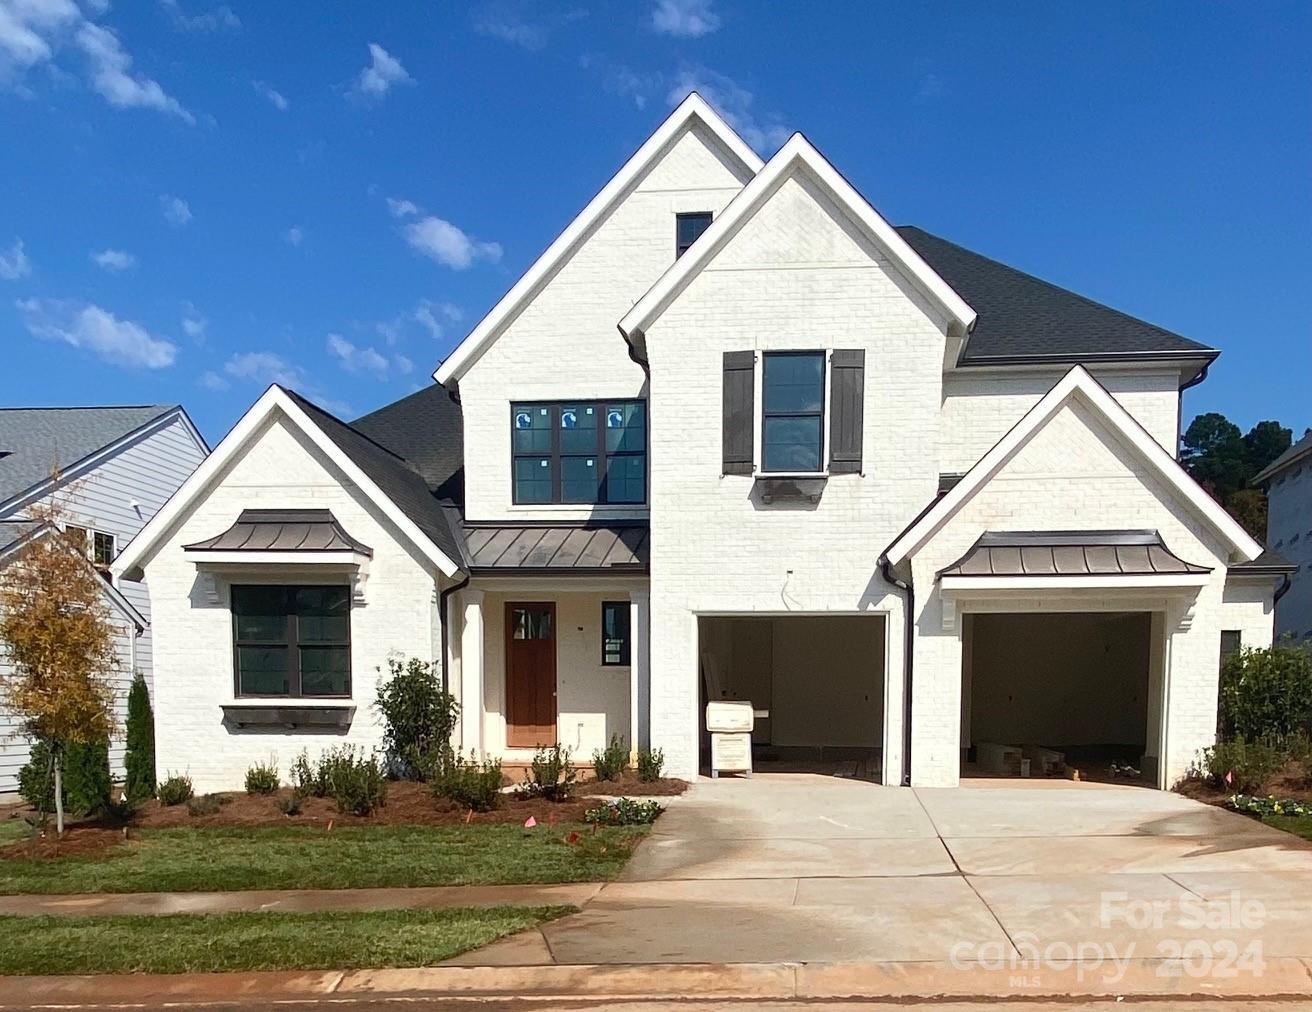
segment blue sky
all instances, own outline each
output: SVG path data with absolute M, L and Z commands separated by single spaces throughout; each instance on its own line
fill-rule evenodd
M 1300 433 L 1312 422 L 1312 243 L 1312 4 L 777 4 L 724 0 L 447 4 L 212 3 L 208 0 L 0 0 L 0 288 L 0 404 L 183 402 L 214 442 L 273 379 L 290 384 L 350 418 L 426 384 L 432 369 L 691 87 L 697 87 L 767 156 L 792 130 L 802 130 L 892 222 L 918 226 L 1223 350 L 1208 382 L 1186 395 L 1186 414 L 1219 409 L 1244 426 L 1274 416 Z

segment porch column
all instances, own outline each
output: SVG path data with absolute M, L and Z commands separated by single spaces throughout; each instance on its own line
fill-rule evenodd
M 461 675 L 460 718 L 462 750 L 476 750 L 481 758 L 483 754 L 483 739 L 482 730 L 484 703 L 484 620 L 483 612 L 484 591 L 467 589 L 460 591 L 463 609 L 463 621 L 461 635 Z
M 650 747 L 650 594 L 647 588 L 630 591 L 630 645 L 631 649 L 630 668 L 630 749 L 635 765 L 637 750 Z

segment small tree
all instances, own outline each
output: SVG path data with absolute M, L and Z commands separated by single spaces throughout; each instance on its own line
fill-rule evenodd
M 125 791 L 128 801 L 135 803 L 147 800 L 155 795 L 156 783 L 155 760 L 155 742 L 152 707 L 144 677 L 137 671 L 128 696 L 127 708 L 125 769 L 126 777 Z
M 1220 735 L 1225 739 L 1241 737 L 1251 742 L 1267 739 L 1283 740 L 1291 735 L 1312 730 L 1312 656 L 1305 648 L 1278 644 L 1268 648 L 1245 648 L 1228 656 L 1223 663 L 1220 684 Z
M 443 690 L 431 664 L 417 658 L 405 660 L 395 656 L 388 659 L 388 677 L 380 682 L 375 706 L 384 721 L 384 743 L 389 769 L 394 776 L 418 780 L 424 778 L 424 771 L 435 757 L 444 761 L 450 749 L 450 739 L 459 716 L 459 705 L 451 695 Z
M 51 528 L 30 542 L 0 574 L 0 642 L 5 646 L 12 670 L 3 676 L 3 704 L 21 718 L 28 733 L 49 742 L 52 753 L 57 832 L 64 832 L 63 773 L 66 749 L 71 745 L 88 745 L 108 738 L 115 728 L 112 710 L 113 691 L 107 676 L 117 665 L 113 633 L 103 596 L 104 584 L 83 553 L 60 532 L 58 509 L 50 505 L 29 509 L 30 518 Z

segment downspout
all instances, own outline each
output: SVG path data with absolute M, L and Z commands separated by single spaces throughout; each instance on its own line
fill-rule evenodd
M 915 599 L 914 590 L 910 583 L 903 581 L 895 576 L 886 555 L 881 555 L 878 565 L 885 580 L 902 591 L 905 598 L 904 625 L 904 675 L 903 698 L 903 768 L 901 782 L 904 787 L 911 787 L 912 709 L 912 697 L 914 686 L 914 615 Z
M 448 603 L 450 596 L 467 586 L 472 578 L 467 572 L 463 579 L 439 592 L 439 610 L 440 632 L 442 664 L 442 688 L 443 692 L 449 692 L 449 612 Z
M 1290 575 L 1286 573 L 1283 577 L 1280 585 L 1275 591 L 1273 597 L 1273 608 L 1290 589 L 1292 584 Z

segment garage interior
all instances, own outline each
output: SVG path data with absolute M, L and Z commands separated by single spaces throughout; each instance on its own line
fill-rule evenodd
M 750 701 L 756 711 L 768 711 L 768 716 L 757 716 L 752 736 L 752 765 L 759 771 L 820 773 L 878 781 L 883 744 L 886 620 L 884 615 L 788 615 L 782 616 L 700 617 L 699 628 L 702 707 L 702 766 L 709 768 L 709 737 L 705 729 L 705 703 L 711 699 Z
M 1146 753 L 1156 750 L 1162 656 L 1151 646 L 1160 640 L 1160 617 L 1148 612 L 1100 612 L 1092 613 L 980 613 L 963 615 L 962 776 L 1020 775 L 1013 747 L 1034 758 L 1028 763 L 1030 776 L 1045 776 L 1036 747 L 1062 753 L 1066 769 L 1047 774 L 1067 776 L 1075 769 L 1081 779 L 1155 782 L 1155 763 Z M 998 746 L 1003 746 L 1010 764 L 1005 772 L 997 767 Z

